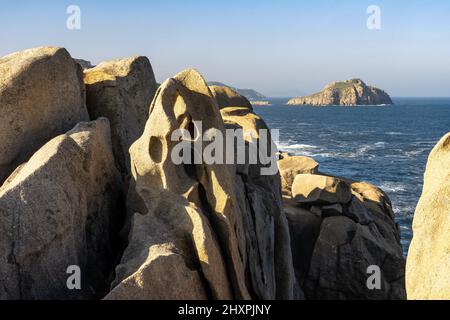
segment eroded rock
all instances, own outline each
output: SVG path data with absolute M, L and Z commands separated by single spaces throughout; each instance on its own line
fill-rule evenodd
M 117 276 L 108 299 L 120 299 L 135 295 L 147 300 L 156 297 L 201 299 L 205 298 L 226 299 L 273 299 L 277 297 L 292 298 L 294 285 L 288 224 L 281 210 L 281 192 L 279 175 L 275 172 L 272 177 L 260 175 L 261 163 L 237 165 L 214 163 L 176 164 L 171 155 L 180 141 L 171 139 L 173 132 L 181 128 L 190 133 L 191 139 L 182 137 L 191 149 L 198 138 L 195 133 L 200 120 L 203 132 L 213 128 L 224 137 L 226 128 L 267 128 L 262 120 L 245 107 L 223 108 L 221 114 L 214 97 L 201 76 L 194 70 L 189 69 L 164 82 L 161 86 L 151 106 L 151 113 L 143 134 L 130 148 L 133 177 L 128 198 L 128 211 L 130 216 L 128 245 L 117 271 Z M 174 273 L 179 273 L 176 285 L 180 288 L 194 288 L 188 291 L 167 286 Z M 202 151 L 210 144 L 203 140 Z M 151 284 L 145 282 L 156 278 L 160 280 Z
M 86 85 L 88 110 L 91 118 L 106 117 L 110 120 L 114 154 L 118 164 L 124 176 L 128 176 L 131 172 L 130 163 L 129 148 L 142 134 L 149 115 L 150 105 L 158 86 L 150 62 L 146 57 L 139 56 L 104 62 L 93 68 L 85 70 L 84 79 Z
M 280 176 L 277 169 L 273 174 L 262 174 L 262 168 L 276 167 L 276 158 L 272 159 L 272 164 L 261 163 L 260 158 L 257 154 L 254 158 L 259 160 L 255 163 L 246 162 L 246 166 L 236 166 L 236 175 L 237 196 L 244 219 L 244 228 L 246 232 L 247 251 L 253 290 L 254 290 L 258 298 L 267 299 L 292 299 L 294 290 L 294 274 L 292 262 L 288 224 L 282 206 Z M 269 129 L 263 119 L 246 107 L 228 107 L 220 110 L 227 129 L 242 129 L 243 137 L 246 142 L 246 154 L 255 153 L 266 153 L 265 158 L 269 158 L 271 151 L 275 151 L 276 147 L 271 139 Z M 263 143 L 267 144 L 264 148 L 260 147 Z M 268 136 L 259 136 L 266 132 Z
M 79 122 L 89 120 L 85 104 L 85 89 L 82 76 L 82 69 L 71 57 L 65 49 L 52 47 L 41 47 L 11 54 L 0 59 L 0 183 L 2 183 L 17 166 L 28 160 L 32 154 L 49 140 L 71 129 Z
M 195 70 L 187 70 L 163 82 L 151 106 L 151 113 L 143 134 L 130 148 L 133 178 L 130 185 L 128 200 L 128 209 L 130 214 L 135 214 L 133 220 L 149 219 L 147 225 L 151 225 L 155 219 L 162 219 L 171 210 L 178 212 L 179 217 L 172 221 L 162 221 L 170 231 L 155 234 L 150 242 L 140 245 L 132 240 L 140 241 L 141 235 L 134 235 L 135 229 L 131 228 L 129 239 L 130 243 L 118 268 L 126 271 L 119 272 L 115 283 L 120 287 L 126 278 L 137 277 L 138 265 L 133 265 L 129 253 L 136 246 L 147 255 L 152 245 L 162 245 L 171 247 L 174 254 L 182 255 L 184 260 L 177 259 L 181 265 L 176 268 L 185 269 L 190 265 L 199 277 L 203 274 L 212 294 L 211 298 L 225 299 L 234 297 L 251 298 L 245 283 L 244 273 L 245 241 L 241 215 L 234 209 L 237 208 L 234 189 L 234 176 L 231 168 L 221 165 L 176 165 L 171 157 L 172 150 L 181 141 L 171 139 L 172 132 L 180 128 L 189 129 L 194 125 L 193 121 L 202 121 L 203 130 L 214 128 L 224 131 L 223 122 L 216 104 L 202 77 Z M 188 211 L 195 211 L 199 221 L 207 221 L 214 231 L 213 235 L 204 234 L 198 238 L 199 242 L 195 241 L 190 230 L 180 221 L 191 221 Z M 184 199 L 186 209 L 171 209 L 165 206 L 158 209 L 157 204 L 162 201 L 161 194 L 170 193 L 177 199 L 171 206 L 176 205 Z M 177 241 L 178 228 L 189 231 L 185 233 L 189 241 Z M 207 240 L 212 245 L 204 249 L 202 242 Z M 180 225 L 172 231 L 169 225 L 173 224 Z M 186 278 L 186 286 L 190 284 L 191 278 Z M 223 252 L 224 258 L 218 251 L 219 246 Z M 152 288 L 163 291 L 166 287 Z M 155 260 L 157 256 L 148 259 Z
M 283 195 L 290 197 L 291 195 L 291 190 L 295 177 L 299 174 L 317 174 L 318 172 L 319 164 L 313 159 L 309 157 L 301 156 L 291 156 L 287 154 L 283 154 L 281 159 L 278 162 L 278 164 L 281 176 L 282 186 Z
M 220 86 L 214 85 L 209 87 L 213 95 L 217 102 L 220 109 L 230 107 L 244 107 L 253 110 L 252 106 L 248 99 L 236 92 L 230 88 L 225 86 Z
M 28 162 L 19 168 L 15 172 L 0 189 L 0 299 L 85 299 L 101 297 L 109 281 L 117 251 L 114 235 L 118 230 L 121 217 L 120 206 L 120 177 L 114 163 L 111 147 L 108 119 L 103 118 L 94 122 L 80 123 L 72 130 L 51 140 L 35 153 Z M 82 278 L 81 290 L 69 290 L 66 283 L 69 276 L 66 272 L 67 268 L 73 265 L 80 266 Z
M 300 174 L 295 177 L 292 187 L 292 196 L 298 203 L 324 203 L 333 204 L 338 203 L 343 204 L 348 203 L 351 199 L 352 195 L 350 187 L 347 183 L 338 178 L 329 176 L 308 174 Z
M 450 296 L 450 173 L 450 132 L 439 141 L 430 154 L 425 173 L 423 191 L 414 215 L 413 228 L 414 234 L 409 251 L 407 260 L 406 279 L 408 299 L 448 300 Z

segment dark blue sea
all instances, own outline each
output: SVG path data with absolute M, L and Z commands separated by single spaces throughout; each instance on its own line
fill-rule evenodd
M 332 174 L 372 183 L 382 188 L 389 196 L 401 227 L 402 243 L 405 256 L 412 237 L 411 227 L 414 211 L 422 190 L 424 170 L 428 156 L 431 150 L 444 134 L 450 131 L 450 98 L 394 98 L 394 106 L 333 107 L 286 106 L 287 99 L 270 99 L 272 106 L 255 107 L 255 112 L 263 117 L 271 129 L 280 129 L 279 149 L 294 154 L 312 157 L 319 162 L 321 171 Z

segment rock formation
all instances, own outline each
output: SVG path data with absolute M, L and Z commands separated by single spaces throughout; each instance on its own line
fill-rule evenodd
M 344 106 L 367 105 L 392 105 L 393 103 L 388 94 L 382 90 L 371 86 L 367 86 L 361 79 L 353 79 L 341 82 L 335 82 L 328 85 L 321 91 L 312 95 L 303 97 L 294 98 L 288 101 L 287 105 L 307 105 L 320 106 L 339 105 Z
M 35 153 L 27 163 L 17 169 L 0 189 L 0 299 L 75 299 L 100 298 L 108 284 L 108 278 L 116 258 L 115 237 L 120 221 L 120 207 L 118 203 L 120 196 L 119 174 L 114 164 L 111 146 L 108 120 L 103 118 L 93 122 L 79 124 L 72 130 L 51 140 Z M 81 290 L 69 290 L 66 283 L 68 277 L 67 268 L 73 265 L 79 266 L 82 273 Z
M 52 138 L 73 128 L 78 122 L 88 120 L 88 115 L 85 105 L 85 92 L 81 68 L 71 57 L 65 49 L 50 47 L 42 47 L 11 54 L 0 59 L 0 184 L 17 166 L 26 161 L 35 151 Z
M 38 48 L 14 54 L 0 59 L 0 255 L 0 299 L 294 299 L 404 299 L 404 262 L 390 201 L 384 192 L 370 184 L 322 174 L 314 159 L 281 154 L 276 167 L 276 148 L 264 119 L 254 113 L 248 100 L 229 88 L 208 86 L 197 71 L 188 69 L 165 81 L 158 90 L 150 62 L 144 56 L 110 61 L 85 70 L 84 81 L 81 66 L 62 48 Z M 422 259 L 444 264 L 446 255 L 431 246 L 431 240 L 445 241 L 446 219 L 437 211 L 446 209 L 444 202 L 424 200 L 418 215 L 420 226 L 416 242 L 425 243 L 424 252 L 415 245 L 418 259 L 411 261 L 419 272 L 429 267 Z M 433 153 L 427 170 L 425 200 L 435 196 L 443 200 L 448 192 L 444 183 L 433 185 L 431 177 L 448 162 L 448 136 Z M 381 269 L 381 290 L 370 290 L 366 285 L 368 267 L 376 265 Z M 80 266 L 81 290 L 68 290 L 69 266 Z M 443 269 L 431 275 L 425 290 L 442 293 L 444 288 L 435 284 Z M 431 209 L 433 220 L 424 228 L 424 217 Z M 199 157 L 198 147 L 218 162 Z M 234 158 L 234 164 L 219 158 L 220 154 Z M 411 277 L 411 292 L 415 292 L 415 279 Z M 428 211 L 425 202 L 436 205 Z M 427 292 L 427 297 L 441 296 Z
M 132 57 L 130 58 L 103 62 L 94 68 L 86 70 L 84 76 L 87 94 L 87 106 L 91 118 L 106 117 L 110 120 L 114 154 L 122 173 L 128 176 L 130 172 L 130 164 L 129 149 L 132 143 L 140 137 L 143 132 L 149 113 L 150 105 L 157 88 L 155 77 L 149 60 L 145 57 Z
M 247 99 L 251 101 L 254 100 L 261 100 L 266 99 L 266 96 L 265 96 L 259 92 L 253 89 L 242 89 L 230 86 L 221 82 L 213 81 L 206 83 L 210 86 L 214 86 L 227 87 L 234 91 L 243 96 Z
M 180 141 L 172 141 L 171 136 L 174 131 L 181 128 L 191 132 L 191 138 L 195 140 L 195 126 L 202 120 L 203 133 L 213 127 L 224 135 L 225 127 L 223 117 L 231 126 L 263 126 L 263 122 L 245 106 L 237 114 L 232 110 L 223 109 L 222 117 L 213 95 L 201 76 L 194 70 L 186 70 L 163 83 L 152 104 L 150 116 L 143 134 L 130 148 L 133 178 L 128 197 L 128 207 L 130 218 L 129 244 L 117 269 L 117 275 L 107 299 L 121 299 L 129 297 L 138 297 L 142 299 L 161 298 L 181 298 L 198 299 L 207 298 L 226 299 L 235 298 L 242 299 L 259 298 L 264 299 L 291 298 L 293 294 L 293 270 L 290 258 L 289 235 L 285 218 L 281 210 L 281 192 L 279 176 L 263 179 L 251 172 L 254 167 L 217 164 L 175 164 L 171 157 L 173 150 Z M 177 283 L 168 286 L 176 275 Z M 275 185 L 268 185 L 266 181 L 272 181 Z
M 414 235 L 409 250 L 406 269 L 406 280 L 408 299 L 439 299 L 446 300 L 450 299 L 450 198 L 450 132 L 439 141 L 430 154 L 426 168 L 424 179 L 423 192 L 414 215 L 413 227 Z
M 280 178 L 279 174 L 261 174 L 263 168 L 268 166 L 259 161 L 254 165 L 247 160 L 245 164 L 236 166 L 236 175 L 237 197 L 244 220 L 244 225 L 246 232 L 247 245 L 253 288 L 259 298 L 268 299 L 278 298 L 283 299 L 292 299 L 294 293 L 293 280 L 294 276 L 289 239 L 289 232 L 287 220 L 283 212 L 282 205 Z M 258 147 L 261 143 L 260 135 L 263 130 L 269 130 L 263 119 L 245 107 L 231 107 L 220 110 L 227 129 L 239 129 L 243 130 L 246 143 L 246 154 L 262 152 Z M 266 280 L 272 278 L 275 271 L 276 288 Z M 269 135 L 271 145 L 266 146 L 269 153 L 271 148 L 276 148 Z M 303 293 L 299 291 L 298 296 L 303 297 Z M 252 137 L 245 133 L 253 133 Z M 275 264 L 271 263 L 275 257 Z
M 217 102 L 220 109 L 228 107 L 245 107 L 252 110 L 252 106 L 248 100 L 243 96 L 239 94 L 230 88 L 223 86 L 209 86 L 210 90 Z
M 283 195 L 290 196 L 291 192 L 292 185 L 296 176 L 299 174 L 314 174 L 318 173 L 319 164 L 313 159 L 308 157 L 298 156 L 290 156 L 287 154 L 283 154 L 278 162 L 278 166 L 280 171 L 281 177 Z
M 297 174 L 291 187 L 292 194 L 285 194 L 284 204 L 290 227 L 292 248 L 297 286 L 303 289 L 306 299 L 405 299 L 404 274 L 404 262 L 398 229 L 394 221 L 394 216 L 389 199 L 381 190 L 367 183 L 354 182 L 316 173 Z M 299 171 L 316 171 L 317 166 L 313 160 L 305 157 L 291 157 L 284 154 L 279 166 L 285 166 L 285 162 L 298 163 Z M 369 266 L 378 266 L 381 270 L 381 290 L 370 290 L 366 285 L 369 276 L 368 271 Z M 290 186 L 286 185 L 285 190 Z

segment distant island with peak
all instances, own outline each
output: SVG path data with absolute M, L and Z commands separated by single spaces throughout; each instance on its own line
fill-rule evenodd
M 366 85 L 361 79 L 352 79 L 346 81 L 334 82 L 326 86 L 322 91 L 308 96 L 292 98 L 287 104 L 290 105 L 301 105 L 324 106 L 338 105 L 343 106 L 374 105 L 392 105 L 393 102 L 390 96 L 384 91 L 375 87 Z

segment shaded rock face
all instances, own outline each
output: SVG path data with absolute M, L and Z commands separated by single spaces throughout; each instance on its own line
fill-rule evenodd
M 133 178 L 130 184 L 128 199 L 129 226 L 127 226 L 129 244 L 119 265 L 116 269 L 117 276 L 106 299 L 123 299 L 128 297 L 178 299 L 202 299 L 206 298 L 227 299 L 248 299 L 252 298 L 271 299 L 278 297 L 292 298 L 293 271 L 287 222 L 281 211 L 281 192 L 279 176 L 261 178 L 257 169 L 259 165 L 187 164 L 176 165 L 171 158 L 172 151 L 180 143 L 171 139 L 172 133 L 179 128 L 186 129 L 194 137 L 194 121 L 202 121 L 203 132 L 213 127 L 224 135 L 225 127 L 265 126 L 262 120 L 245 107 L 219 110 L 217 103 L 202 77 L 195 70 L 189 69 L 164 82 L 161 86 L 151 106 L 151 112 L 143 134 L 130 148 Z
M 288 105 L 311 105 L 316 106 L 339 105 L 347 106 L 362 105 L 391 105 L 393 104 L 392 100 L 387 93 L 382 90 L 371 86 L 367 86 L 361 79 L 353 79 L 342 82 L 335 82 L 328 85 L 320 92 L 309 96 L 294 98 L 288 101 Z
M 288 224 L 282 208 L 280 177 L 279 173 L 272 175 L 261 175 L 261 169 L 266 166 L 259 161 L 255 164 L 251 164 L 247 161 L 245 166 L 236 166 L 236 177 L 237 197 L 244 220 L 249 267 L 252 280 L 252 286 L 258 298 L 269 299 L 289 299 L 293 298 L 294 273 L 293 273 Z M 230 107 L 221 109 L 221 113 L 227 129 L 240 129 L 244 132 L 253 132 L 256 139 L 252 140 L 249 136 L 244 134 L 244 138 L 246 142 L 246 155 L 252 151 L 250 144 L 259 145 L 261 141 L 258 133 L 262 130 L 269 130 L 263 119 L 245 107 Z M 267 148 L 277 148 L 271 140 L 272 145 Z M 275 272 L 275 282 L 272 276 Z M 275 257 L 275 263 L 272 262 Z
M 439 141 L 430 154 L 425 173 L 423 191 L 414 215 L 413 228 L 414 234 L 408 254 L 406 270 L 406 282 L 408 299 L 439 299 L 446 300 L 450 299 L 450 198 L 450 132 Z
M 19 165 L 27 160 L 35 151 L 52 138 L 69 130 L 79 122 L 88 120 L 88 115 L 85 105 L 85 90 L 83 82 L 81 68 L 71 57 L 65 49 L 50 47 L 43 47 L 11 54 L 0 59 L 0 183 Z
M 252 110 L 252 106 L 250 102 L 243 96 L 239 94 L 230 88 L 225 86 L 209 86 L 212 94 L 216 100 L 218 105 L 219 109 L 230 107 L 244 107 Z
M 94 68 L 86 70 L 84 74 L 84 80 L 86 85 L 88 110 L 91 118 L 106 117 L 110 120 L 114 154 L 122 173 L 126 176 L 131 175 L 129 149 L 132 143 L 142 135 L 148 117 L 151 102 L 157 89 L 157 85 L 150 62 L 147 57 L 132 57 L 128 58 L 104 62 Z
M 352 299 L 405 299 L 404 264 L 398 229 L 394 221 L 394 216 L 389 199 L 381 190 L 367 183 L 352 182 L 334 177 L 321 175 L 301 174 L 296 176 L 292 187 L 291 198 L 285 197 L 284 204 L 290 227 L 291 242 L 297 287 L 303 289 L 306 299 L 337 299 L 341 300 Z M 369 266 L 379 266 L 381 271 L 381 290 L 371 290 L 367 287 L 368 271 Z
M 120 177 L 115 166 L 111 148 L 108 120 L 103 118 L 94 122 L 80 123 L 72 130 L 51 140 L 35 153 L 26 164 L 18 168 L 0 189 L 0 299 L 81 299 L 101 297 L 109 281 L 108 277 L 112 270 L 116 252 L 114 236 L 117 231 L 120 218 L 118 202 L 120 197 Z M 81 290 L 69 290 L 66 283 L 69 276 L 66 272 L 67 268 L 73 265 L 80 266 L 82 278 Z

